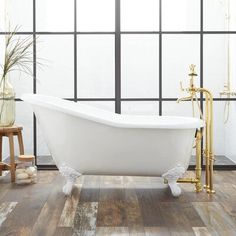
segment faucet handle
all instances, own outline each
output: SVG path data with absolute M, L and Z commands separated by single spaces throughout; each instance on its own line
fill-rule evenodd
M 196 66 L 197 65 L 192 64 L 188 67 L 190 68 L 190 72 L 189 76 L 197 76 L 197 74 L 195 70 Z
M 198 76 L 197 75 L 197 73 L 195 71 L 196 65 L 192 64 L 191 64 L 189 68 L 190 68 L 190 72 L 189 77 L 190 75 L 190 88 L 193 89 L 195 87 L 194 82 L 194 77 Z

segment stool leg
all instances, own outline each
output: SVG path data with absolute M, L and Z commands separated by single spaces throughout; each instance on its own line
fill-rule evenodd
M 20 154 L 20 155 L 24 155 L 24 147 L 23 142 L 22 133 L 20 130 L 17 135 L 18 139 Z
M 10 168 L 11 176 L 11 182 L 15 182 L 15 164 L 14 149 L 14 144 L 13 135 L 12 133 L 8 135 L 9 141 L 10 157 L 10 164 L 11 168 L 10 166 L 11 170 Z
M 0 162 L 2 162 L 2 136 L 0 136 Z M 0 168 L 0 176 L 2 176 L 2 171 Z

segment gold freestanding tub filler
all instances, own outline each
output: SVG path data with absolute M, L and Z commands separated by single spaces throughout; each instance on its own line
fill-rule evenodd
M 195 69 L 195 65 L 190 65 L 190 74 L 189 72 L 190 79 L 189 88 L 183 88 L 181 81 L 180 83 L 181 91 L 188 92 L 189 96 L 177 99 L 177 102 L 184 101 L 192 101 L 193 114 L 194 116 L 194 104 L 197 104 L 197 107 L 200 113 L 200 116 L 203 120 L 205 124 L 204 128 L 198 129 L 196 132 L 195 143 L 197 144 L 193 147 L 196 149 L 196 161 L 195 174 L 195 178 L 180 178 L 177 182 L 184 183 L 194 183 L 196 187 L 196 192 L 202 191 L 202 185 L 201 181 L 202 171 L 202 157 L 205 158 L 205 185 L 203 186 L 207 193 L 211 194 L 215 193 L 213 186 L 213 168 L 214 164 L 213 139 L 213 100 L 212 95 L 210 91 L 204 88 L 197 88 L 195 85 L 194 80 L 197 75 Z M 202 99 L 205 98 L 205 109 L 201 108 L 197 93 L 201 94 Z M 202 140 L 204 140 L 204 147 L 202 153 Z

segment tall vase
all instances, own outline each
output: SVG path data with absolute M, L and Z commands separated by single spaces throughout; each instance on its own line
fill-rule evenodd
M 10 80 L 6 77 L 4 78 L 2 78 L 0 82 L 0 127 L 6 127 L 11 126 L 14 124 L 15 120 L 15 93 L 13 87 L 9 81 Z

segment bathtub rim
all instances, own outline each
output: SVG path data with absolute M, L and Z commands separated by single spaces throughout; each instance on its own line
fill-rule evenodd
M 26 93 L 21 96 L 22 100 L 27 103 L 52 110 L 58 111 L 66 114 L 92 121 L 104 124 L 110 126 L 120 128 L 127 128 L 162 129 L 197 129 L 201 128 L 205 126 L 204 121 L 198 118 L 185 116 L 168 116 L 146 115 L 134 115 L 118 114 L 105 110 L 89 105 L 85 104 L 81 104 L 77 105 L 76 109 L 72 109 L 71 105 L 65 108 L 65 103 L 70 104 L 75 103 L 55 96 L 51 96 L 39 94 L 32 94 Z M 156 121 L 152 123 L 150 123 L 150 118 L 154 118 L 154 117 L 160 120 L 168 119 L 173 122 L 161 123 Z M 99 114 L 88 114 L 80 110 L 79 111 L 79 106 L 88 110 L 90 109 L 93 113 L 94 112 Z M 138 122 L 134 120 L 138 118 Z M 141 119 L 147 119 L 146 121 Z M 176 119 L 176 122 L 173 121 Z

